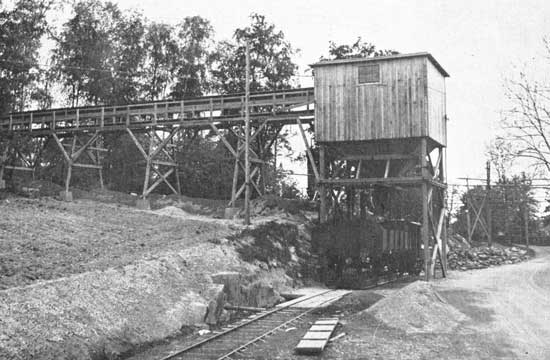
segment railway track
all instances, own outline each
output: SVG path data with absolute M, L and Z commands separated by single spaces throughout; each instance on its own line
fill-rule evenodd
M 290 326 L 318 308 L 316 306 L 305 308 L 299 306 L 309 301 L 316 301 L 316 298 L 323 298 L 317 305 L 325 304 L 334 300 L 337 296 L 338 290 L 328 290 L 323 292 L 290 301 L 285 305 L 257 313 L 236 323 L 230 324 L 217 333 L 158 360 L 208 360 L 212 359 L 221 360 L 234 360 L 242 358 L 241 353 L 254 344 L 262 341 L 271 334 Z M 396 281 L 404 278 L 385 281 L 368 287 L 373 288 Z
M 162 358 L 161 360 L 185 360 L 190 359 L 197 360 L 208 359 L 229 360 L 238 358 L 239 354 L 252 345 L 263 340 L 272 333 L 285 328 L 304 317 L 304 316 L 317 309 L 316 307 L 306 308 L 300 308 L 300 303 L 304 303 L 320 296 L 328 296 L 327 302 L 335 300 L 329 296 L 333 290 L 328 290 L 321 293 L 297 299 L 284 306 L 280 306 L 274 309 L 263 311 L 244 319 L 239 322 L 229 325 L 220 332 L 187 347 L 173 354 Z

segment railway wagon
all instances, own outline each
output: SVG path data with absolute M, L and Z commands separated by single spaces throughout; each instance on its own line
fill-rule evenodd
M 405 274 L 416 275 L 420 272 L 422 265 L 422 244 L 420 234 L 420 224 L 403 220 L 381 220 L 372 216 L 365 219 L 346 219 L 328 224 L 321 224 L 314 229 L 312 236 L 313 251 L 319 256 L 320 268 L 320 280 L 328 285 L 350 288 L 360 288 L 377 280 L 381 277 L 391 278 Z

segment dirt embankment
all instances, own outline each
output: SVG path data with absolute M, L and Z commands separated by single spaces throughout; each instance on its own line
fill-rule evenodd
M 120 205 L 100 203 L 87 200 L 80 200 L 70 203 L 61 202 L 50 198 L 30 199 L 11 197 L 0 202 L 0 289 L 30 284 L 40 280 L 48 280 L 85 272 L 126 265 L 132 262 L 160 252 L 174 251 L 196 244 L 222 239 L 236 232 L 238 228 L 228 223 L 199 221 L 195 219 L 177 219 L 144 212 Z
M 248 228 L 231 221 L 210 218 L 172 208 L 152 212 L 140 211 L 124 206 L 81 200 L 65 203 L 51 199 L 27 199 L 11 197 L 0 202 L 0 285 L 5 289 L 0 291 L 0 359 L 97 359 L 114 358 L 138 346 L 176 335 L 184 329 L 207 326 L 228 317 L 223 305 L 269 306 L 279 299 L 277 290 L 286 290 L 297 281 L 288 275 L 299 275 L 304 261 L 298 248 L 307 240 L 306 230 L 295 223 L 278 224 L 267 222 Z M 268 243 L 279 251 L 266 253 L 260 247 Z M 283 239 L 290 234 L 294 251 Z

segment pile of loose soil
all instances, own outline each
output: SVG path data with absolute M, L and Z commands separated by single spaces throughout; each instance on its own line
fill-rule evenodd
M 450 332 L 462 322 L 469 318 L 447 302 L 439 295 L 430 283 L 421 281 L 417 281 L 395 292 L 383 299 L 379 301 L 366 310 L 358 314 L 359 319 L 363 316 L 373 316 L 380 321 L 393 328 L 397 328 L 410 334 L 415 333 L 445 333 Z
M 516 247 L 486 246 L 476 246 L 478 247 L 466 248 L 455 248 L 450 250 L 447 256 L 449 269 L 464 271 L 474 269 L 481 269 L 499 265 L 517 263 L 529 259 L 530 255 L 526 249 Z

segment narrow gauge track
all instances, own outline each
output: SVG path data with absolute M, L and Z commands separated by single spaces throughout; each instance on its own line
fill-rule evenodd
M 221 332 L 189 346 L 160 360 L 185 360 L 189 359 L 198 360 L 207 359 L 230 360 L 240 352 L 255 343 L 298 320 L 316 309 L 315 307 L 309 308 L 292 307 L 301 303 L 326 294 L 334 290 L 328 290 L 323 292 L 294 301 L 285 306 L 281 306 L 274 309 L 263 311 L 256 314 L 237 323 L 229 325 Z
M 273 333 L 288 326 L 294 322 L 299 320 L 306 315 L 317 309 L 317 307 L 305 308 L 300 308 L 298 304 L 334 291 L 335 290 L 328 290 L 320 293 L 291 301 L 287 306 L 280 306 L 273 309 L 260 312 L 248 318 L 243 319 L 239 322 L 226 326 L 223 331 L 191 345 L 175 353 L 162 358 L 159 360 L 229 360 L 236 359 L 239 353 Z M 364 290 L 377 287 L 400 280 L 406 280 L 412 278 L 408 276 L 389 280 L 366 287 Z M 332 301 L 330 295 L 326 302 Z

